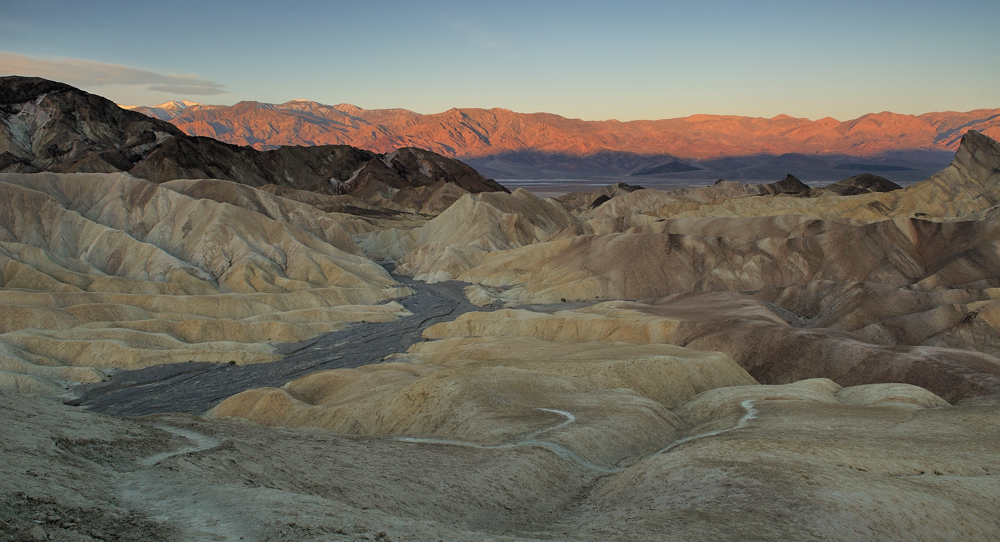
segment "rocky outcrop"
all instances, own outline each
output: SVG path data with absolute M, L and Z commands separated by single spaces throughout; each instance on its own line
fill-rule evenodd
M 568 193 L 555 199 L 573 211 L 578 211 L 596 208 L 612 198 L 639 190 L 643 190 L 642 186 L 620 183 L 614 183 L 594 191 L 586 192 L 585 191 Z
M 866 193 L 879 192 L 889 192 L 901 189 L 901 186 L 880 176 L 871 174 L 863 174 L 854 176 L 823 187 L 823 190 L 831 192 L 843 196 L 848 196 Z
M 801 194 L 809 191 L 809 187 L 803 183 L 793 175 L 788 174 L 785 178 L 778 182 L 760 185 L 756 185 L 759 191 L 758 195 L 796 194 Z

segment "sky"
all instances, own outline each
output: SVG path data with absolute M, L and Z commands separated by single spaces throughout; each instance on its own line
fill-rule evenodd
M 699 114 L 851 119 L 872 112 L 923 113 L 1000 107 L 1000 4 L 997 0 L 907 1 L 628 1 L 356 1 L 121 1 L 0 0 L 0 75 L 34 75 L 65 82 L 123 104 L 150 105 L 181 99 L 213 104 L 232 104 L 246 99 L 276 104 L 303 98 L 329 104 L 350 103 L 366 109 L 401 108 L 434 114 L 456 107 L 504 108 L 520 112 L 546 112 L 588 120 L 664 119 Z

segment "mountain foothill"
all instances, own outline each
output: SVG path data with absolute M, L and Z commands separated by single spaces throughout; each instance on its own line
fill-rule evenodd
M 0 399 L 3 411 L 0 477 L 0 539 L 74 540 L 990 540 L 1000 538 L 1000 445 L 1000 155 L 995 110 L 910 116 L 881 113 L 850 121 L 697 116 L 667 121 L 597 123 L 497 110 L 454 110 L 438 115 L 295 102 L 221 107 L 180 102 L 130 110 L 68 85 L 36 78 L 5 77 L 0 80 Z M 524 189 L 509 190 L 456 158 L 524 151 L 581 156 L 599 148 L 661 158 L 606 186 L 546 199 Z M 783 163 L 831 164 L 840 180 L 822 187 L 783 173 L 764 184 L 721 180 L 705 186 L 658 190 L 637 186 L 651 175 L 689 174 L 708 160 L 737 160 L 738 153 L 767 154 Z M 918 183 L 893 183 L 891 167 L 861 169 L 878 153 L 915 150 L 951 154 L 950 162 Z

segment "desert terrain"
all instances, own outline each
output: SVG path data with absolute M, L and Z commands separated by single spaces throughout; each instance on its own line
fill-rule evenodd
M 728 181 L 664 191 L 619 184 L 550 198 L 504 187 L 450 156 L 415 147 L 375 150 L 333 145 L 256 150 L 187 134 L 166 122 L 50 80 L 0 77 L 0 457 L 0 540 L 970 540 L 1000 540 L 1000 143 L 975 129 L 931 140 L 957 143 L 949 166 L 904 188 L 870 171 L 824 187 L 808 186 L 791 175 L 762 185 Z M 958 128 L 936 117 L 921 120 Z

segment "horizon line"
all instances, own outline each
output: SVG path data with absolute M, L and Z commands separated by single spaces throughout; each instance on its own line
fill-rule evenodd
M 217 108 L 234 107 L 242 103 L 251 103 L 274 106 L 279 106 L 299 102 L 309 103 L 334 109 L 346 106 L 369 112 L 386 111 L 403 111 L 422 116 L 431 116 L 442 115 L 452 111 L 480 110 L 485 111 L 503 111 L 521 115 L 553 115 L 564 119 L 585 122 L 616 122 L 620 123 L 643 122 L 652 122 L 689 119 L 695 117 L 730 117 L 773 120 L 783 117 L 814 122 L 830 119 L 842 123 L 860 119 L 866 116 L 888 114 L 913 117 L 920 117 L 925 115 L 950 113 L 967 114 L 982 111 L 1000 111 L 1000 107 L 993 108 L 987 107 L 965 110 L 938 110 L 919 113 L 899 113 L 888 110 L 867 112 L 857 117 L 842 120 L 832 116 L 826 116 L 817 118 L 803 117 L 782 113 L 769 117 L 757 115 L 749 115 L 714 113 L 695 113 L 678 117 L 648 118 L 621 120 L 615 118 L 601 119 L 585 119 L 577 117 L 570 117 L 557 113 L 542 111 L 528 112 L 518 111 L 501 106 L 487 107 L 453 107 L 443 111 L 432 113 L 423 113 L 402 107 L 368 108 L 345 102 L 330 104 L 308 99 L 293 99 L 279 103 L 254 100 L 241 100 L 232 104 L 209 104 L 186 99 L 176 99 L 153 105 L 136 105 L 115 103 L 119 108 L 133 110 L 139 108 L 156 109 L 175 102 L 188 102 L 196 106 L 208 108 Z

